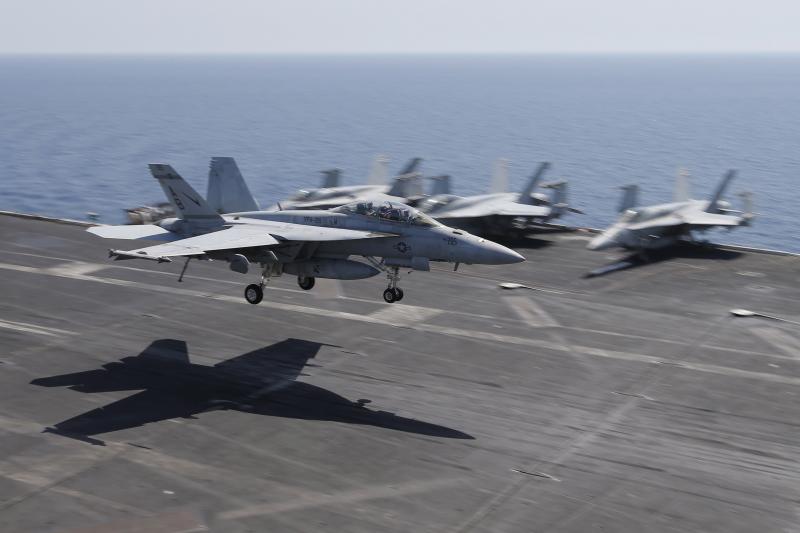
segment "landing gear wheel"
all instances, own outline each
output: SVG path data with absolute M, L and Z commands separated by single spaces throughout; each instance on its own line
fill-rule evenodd
M 394 293 L 395 301 L 399 301 L 403 299 L 404 293 L 402 289 L 398 288 L 393 288 Z
M 315 277 L 311 276 L 298 276 L 297 280 L 300 288 L 304 290 L 309 290 L 313 288 L 315 284 Z
M 255 284 L 251 284 L 246 287 L 245 292 L 245 298 L 249 304 L 257 304 L 261 302 L 263 298 L 263 291 L 260 285 Z
M 395 291 L 391 288 L 387 288 L 383 293 L 383 297 L 386 302 L 388 303 L 392 303 L 396 301 L 397 299 Z

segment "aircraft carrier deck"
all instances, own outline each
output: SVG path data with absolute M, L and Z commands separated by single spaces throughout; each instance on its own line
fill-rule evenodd
M 355 283 L 319 280 L 314 291 L 302 292 L 290 276 L 274 280 L 259 307 L 245 303 L 242 289 L 258 276 L 233 274 L 224 264 L 193 262 L 183 283 L 175 282 L 181 265 L 107 260 L 105 242 L 72 225 L 0 215 L 0 398 L 0 532 L 380 531 L 489 532 L 683 531 L 753 532 L 800 531 L 800 258 L 795 256 L 692 248 L 653 263 L 588 278 L 584 274 L 612 261 L 609 255 L 585 250 L 585 233 L 548 233 L 519 249 L 529 262 L 506 267 L 470 267 L 404 276 L 404 303 L 389 305 L 381 300 L 382 277 Z M 785 319 L 733 317 L 735 307 Z M 531 289 L 501 290 L 500 282 L 517 282 Z

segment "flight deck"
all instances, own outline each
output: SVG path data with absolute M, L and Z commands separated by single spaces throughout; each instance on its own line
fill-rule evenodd
M 233 273 L 225 263 L 192 261 L 182 283 L 176 282 L 183 264 L 108 260 L 108 248 L 116 245 L 87 233 L 78 225 L 0 215 L 0 531 L 69 533 L 171 533 L 196 531 L 501 532 L 671 531 L 800 532 L 800 256 L 688 245 L 671 254 L 613 267 L 625 254 L 587 251 L 588 232 L 551 231 L 514 243 L 527 262 L 503 266 L 440 266 L 403 276 L 404 302 L 387 305 L 380 296 L 387 283 L 383 276 L 360 281 L 318 280 L 312 291 L 301 291 L 292 275 L 272 279 L 259 306 L 246 303 L 242 289 L 257 276 Z M 732 309 L 744 309 L 762 316 L 736 317 Z

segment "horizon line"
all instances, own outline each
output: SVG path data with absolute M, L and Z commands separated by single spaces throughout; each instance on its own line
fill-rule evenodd
M 367 57 L 371 58 L 390 57 L 585 57 L 608 56 L 636 56 L 640 57 L 669 56 L 800 56 L 800 50 L 770 51 L 741 51 L 729 50 L 707 51 L 619 51 L 609 50 L 607 51 L 521 51 L 506 52 L 480 51 L 439 52 L 435 51 L 415 52 L 401 52 L 397 51 L 383 52 L 262 52 L 258 51 L 238 52 L 225 52 L 205 51 L 183 52 L 177 51 L 159 52 L 137 51 L 132 52 L 46 51 L 0 51 L 0 57 L 21 57 L 44 56 L 73 57 L 77 56 L 90 57 L 207 57 L 330 57 Z

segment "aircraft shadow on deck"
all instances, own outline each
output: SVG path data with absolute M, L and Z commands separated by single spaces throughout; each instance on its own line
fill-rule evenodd
M 525 249 L 534 250 L 548 247 L 554 244 L 553 240 L 542 239 L 532 235 L 525 235 L 527 236 L 505 237 L 500 237 L 496 236 L 492 238 L 495 242 L 511 248 L 524 250 Z
M 571 227 L 566 227 L 532 226 L 522 231 L 510 231 L 504 235 L 490 235 L 489 238 L 499 243 L 512 248 L 523 249 L 537 249 L 552 246 L 555 242 L 545 237 L 576 233 L 576 229 Z
M 677 244 L 673 246 L 657 250 L 648 250 L 644 256 L 638 253 L 633 253 L 606 265 L 593 270 L 585 274 L 583 278 L 590 278 L 602 276 L 622 271 L 677 259 L 734 260 L 744 255 L 740 252 L 721 248 L 711 245 L 686 242 Z
M 256 415 L 368 425 L 412 433 L 445 438 L 472 439 L 470 435 L 453 429 L 364 407 L 369 400 L 351 401 L 331 391 L 308 383 L 297 381 L 303 370 L 316 355 L 323 344 L 299 339 L 289 339 L 210 366 L 190 363 L 185 341 L 171 339 L 153 341 L 141 354 L 103 365 L 98 369 L 34 379 L 31 384 L 47 387 L 68 387 L 78 392 L 91 393 L 122 391 L 138 391 L 133 395 L 58 423 L 45 431 L 56 433 L 95 444 L 105 444 L 96 435 L 176 418 L 191 418 L 206 411 L 231 409 Z

